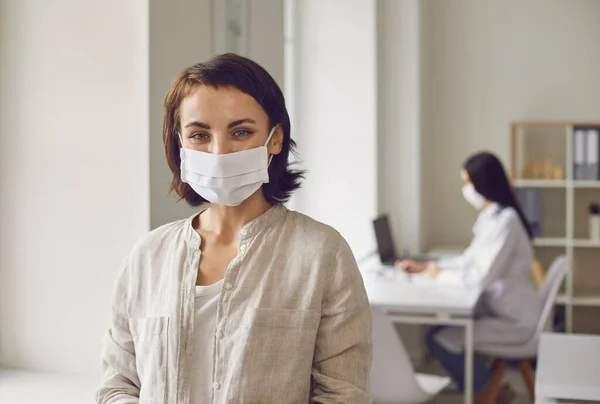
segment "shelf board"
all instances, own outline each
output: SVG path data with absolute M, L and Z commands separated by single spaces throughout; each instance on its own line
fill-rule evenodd
M 586 121 L 579 121 L 581 122 L 575 121 L 516 121 L 511 124 L 518 126 L 576 126 L 590 126 L 594 127 L 596 126 L 600 126 L 600 122 Z
M 514 186 L 518 188 L 560 188 L 571 187 L 576 188 L 591 189 L 600 188 L 600 181 L 586 180 L 562 180 L 540 179 L 514 179 Z
M 572 180 L 573 187 L 578 188 L 600 188 L 600 181 L 596 181 L 578 180 L 574 180 L 573 182 Z
M 565 188 L 568 183 L 566 180 L 558 180 L 536 179 L 515 179 L 514 182 L 514 186 L 518 188 Z
M 574 297 L 571 299 L 571 303 L 576 306 L 600 307 L 600 297 Z
M 560 294 L 556 296 L 555 303 L 558 304 L 570 304 L 574 306 L 587 307 L 600 307 L 600 297 L 574 297 L 570 298 L 565 294 Z
M 534 238 L 534 246 L 539 247 L 565 247 L 569 246 L 581 248 L 600 248 L 600 240 L 582 239 L 575 239 L 571 240 L 564 238 Z
M 567 239 L 563 238 L 535 238 L 534 241 L 534 246 L 541 247 L 566 247 L 568 243 L 567 244 Z
M 600 248 L 600 240 L 584 239 L 576 239 L 572 240 L 573 247 L 590 248 Z

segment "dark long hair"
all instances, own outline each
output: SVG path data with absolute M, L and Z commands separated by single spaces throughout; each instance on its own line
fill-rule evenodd
M 533 239 L 533 233 L 521 208 L 516 198 L 501 162 L 495 155 L 486 152 L 482 152 L 471 156 L 465 162 L 464 167 L 476 191 L 486 199 L 496 203 L 502 207 L 511 207 L 517 212 L 522 223 L 530 239 Z

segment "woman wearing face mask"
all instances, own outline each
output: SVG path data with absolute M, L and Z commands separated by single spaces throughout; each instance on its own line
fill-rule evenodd
M 170 188 L 190 205 L 199 208 L 199 213 L 189 218 L 162 226 L 141 239 L 126 259 L 117 282 L 113 303 L 113 321 L 104 343 L 103 359 L 105 374 L 98 392 L 98 403 L 306 403 L 370 403 L 367 391 L 371 360 L 371 313 L 362 281 L 350 248 L 337 231 L 282 206 L 299 186 L 302 173 L 291 169 L 287 159 L 294 146 L 290 136 L 290 122 L 281 90 L 270 75 L 256 63 L 234 54 L 225 54 L 186 69 L 173 82 L 166 95 L 163 137 L 168 164 L 174 176 Z
M 473 229 L 474 237 L 470 245 L 460 256 L 435 262 L 426 263 L 407 260 L 399 263 L 399 267 L 411 273 L 423 272 L 443 284 L 452 285 L 479 286 L 483 291 L 477 309 L 477 318 L 474 331 L 475 346 L 494 344 L 506 345 L 525 343 L 533 333 L 542 308 L 531 278 L 531 267 L 533 260 L 532 233 L 513 192 L 501 163 L 493 154 L 480 153 L 468 158 L 460 174 L 464 184 L 462 190 L 465 200 L 480 212 Z M 464 384 L 464 329 L 452 327 L 437 327 L 430 332 L 427 339 L 430 350 L 441 362 L 462 391 Z M 491 373 L 482 361 L 476 360 L 474 370 L 474 385 L 479 401 L 486 395 Z M 515 395 L 506 384 L 499 398 L 500 403 L 509 402 Z

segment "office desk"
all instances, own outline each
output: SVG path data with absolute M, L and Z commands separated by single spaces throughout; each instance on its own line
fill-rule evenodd
M 371 306 L 384 310 L 393 321 L 397 323 L 465 326 L 465 389 L 464 402 L 468 404 L 472 403 L 473 395 L 473 358 L 474 354 L 473 335 L 473 312 L 480 293 L 475 289 L 442 287 L 420 275 L 407 275 L 393 269 L 383 269 L 378 260 L 362 263 L 361 269 L 367 293 Z
M 544 333 L 541 338 L 538 355 L 535 389 L 535 395 L 536 403 L 556 403 L 560 400 L 573 400 L 600 401 L 600 336 L 590 335 L 556 334 Z

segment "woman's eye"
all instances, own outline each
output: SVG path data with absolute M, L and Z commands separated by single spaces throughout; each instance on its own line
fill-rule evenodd
M 244 137 L 248 136 L 253 132 L 251 132 L 247 130 L 235 130 L 237 131 L 233 132 L 233 136 L 238 137 Z
M 206 139 L 209 137 L 208 134 L 200 132 L 196 132 L 198 133 L 194 133 L 189 137 L 192 139 L 197 140 L 201 140 Z

